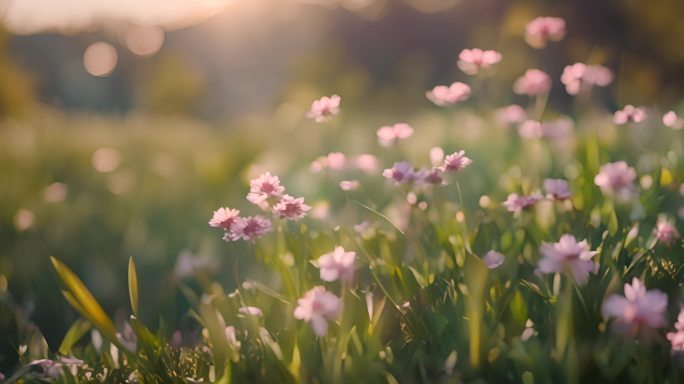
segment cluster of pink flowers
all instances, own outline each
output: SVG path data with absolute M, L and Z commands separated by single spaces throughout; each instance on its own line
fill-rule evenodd
M 295 198 L 284 193 L 286 189 L 281 185 L 278 177 L 267 172 L 250 181 L 250 191 L 247 196 L 247 200 L 265 210 L 271 210 L 272 214 L 282 219 L 293 220 L 298 220 L 304 217 L 311 207 L 304 203 L 304 197 Z M 259 215 L 246 217 L 239 217 L 240 210 L 224 207 L 215 210 L 209 222 L 209 226 L 224 229 L 224 241 L 235 241 L 240 240 L 253 241 L 272 230 L 272 223 L 268 218 Z
M 417 171 L 409 162 L 396 162 L 392 168 L 384 169 L 383 176 L 397 183 L 422 183 L 434 185 L 440 185 L 444 184 L 444 173 L 455 173 L 463 169 L 472 163 L 471 159 L 465 156 L 465 151 L 459 151 L 446 156 L 440 164 L 430 169 L 423 168 Z M 443 156 L 443 152 L 437 154 L 434 147 L 431 153 L 431 157 L 435 159 Z
M 565 86 L 567 92 L 572 95 L 578 94 L 583 85 L 587 87 L 595 86 L 604 87 L 611 83 L 613 79 L 613 74 L 607 67 L 599 65 L 589 65 L 582 63 L 574 63 L 576 64 L 566 66 L 561 76 L 561 81 Z
M 604 318 L 608 319 L 612 318 L 616 320 L 612 323 L 613 330 L 617 333 L 626 335 L 632 337 L 643 336 L 647 336 L 651 330 L 664 327 L 667 323 L 665 316 L 668 300 L 666 294 L 659 290 L 647 290 L 641 281 L 635 277 L 630 284 L 626 283 L 624 286 L 624 297 L 616 294 L 612 295 L 606 299 L 602 306 L 602 311 Z
M 599 187 L 604 194 L 608 196 L 614 196 L 623 201 L 631 199 L 635 188 L 634 181 L 636 178 L 636 171 L 624 161 L 603 164 L 594 179 L 595 184 Z
M 336 95 L 329 96 L 331 97 L 324 96 L 317 100 L 313 101 L 310 110 L 306 116 L 314 120 L 319 123 L 324 122 L 328 120 L 339 113 L 341 100 L 340 96 Z
M 554 17 L 538 17 L 527 24 L 525 31 L 525 41 L 532 47 L 538 49 L 544 48 L 550 40 L 552 42 L 557 42 L 563 39 L 566 33 L 566 23 L 562 18 Z
M 482 71 L 490 70 L 491 69 L 502 60 L 502 54 L 493 50 L 484 50 L 477 48 L 473 49 L 465 49 L 460 52 L 458 63 L 457 61 L 458 68 L 468 75 L 476 75 Z
M 377 135 L 380 145 L 387 147 L 391 146 L 395 144 L 400 140 L 406 139 L 413 135 L 414 131 L 413 127 L 407 124 L 403 123 L 399 123 L 392 126 L 384 126 L 378 129 Z
M 598 265 L 591 260 L 596 255 L 597 251 L 591 251 L 586 239 L 578 243 L 575 237 L 569 234 L 564 234 L 557 243 L 542 243 L 540 250 L 543 257 L 538 264 L 539 272 L 546 274 L 555 273 L 568 273 L 578 285 L 582 285 L 586 284 L 590 273 L 595 273 L 598 269 Z
M 459 102 L 467 100 L 470 96 L 471 92 L 471 88 L 466 84 L 459 82 L 453 82 L 450 86 L 442 85 L 435 86 L 432 90 L 426 92 L 426 97 L 436 105 L 442 107 L 453 105 Z
M 515 214 L 518 214 L 524 210 L 530 208 L 545 198 L 540 192 L 535 192 L 529 195 L 519 195 L 515 193 L 510 194 L 503 203 L 507 210 Z M 559 201 L 570 199 L 572 195 L 567 181 L 563 179 L 545 179 L 543 184 L 547 199 Z
M 626 124 L 630 122 L 639 123 L 645 120 L 647 115 L 645 109 L 642 107 L 636 107 L 632 105 L 627 105 L 621 110 L 619 110 L 614 113 L 613 120 L 615 124 L 620 125 Z
M 521 95 L 534 96 L 545 94 L 549 92 L 551 87 L 551 79 L 548 74 L 538 69 L 528 69 L 524 74 L 524 75 L 517 79 L 513 86 L 513 91 L 517 94 Z

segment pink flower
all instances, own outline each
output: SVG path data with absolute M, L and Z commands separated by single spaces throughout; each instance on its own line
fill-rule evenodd
M 333 252 L 327 253 L 319 257 L 317 264 L 320 271 L 320 276 L 321 280 L 331 282 L 339 279 L 345 281 L 350 281 L 353 279 L 354 271 L 354 265 L 356 257 L 356 252 L 346 252 L 344 248 L 340 246 L 336 246 Z
M 378 170 L 379 167 L 377 158 L 373 155 L 369 154 L 363 154 L 356 157 L 355 164 L 358 169 L 368 174 L 375 174 Z
M 332 152 L 334 153 L 329 153 L 327 156 L 327 164 L 330 169 L 337 170 L 343 170 L 346 165 L 346 157 L 343 153 L 337 152 Z
M 599 187 L 604 194 L 608 196 L 615 196 L 623 200 L 629 200 L 632 196 L 634 189 L 633 183 L 636 178 L 636 172 L 633 168 L 628 166 L 626 162 L 622 161 L 604 164 L 600 169 L 594 180 L 595 184 Z
M 380 145 L 388 147 L 395 144 L 400 140 L 407 139 L 413 134 L 414 130 L 410 125 L 403 123 L 399 123 L 392 126 L 384 126 L 378 129 L 377 134 L 379 141 Z
M 304 203 L 304 197 L 295 198 L 291 196 L 286 194 L 281 199 L 278 203 L 274 205 L 273 209 L 273 213 L 282 219 L 287 219 L 296 221 L 304 217 L 311 207 Z
M 417 177 L 416 172 L 412 165 L 407 162 L 395 162 L 392 168 L 386 169 L 383 172 L 383 176 L 396 182 L 396 183 L 409 182 L 415 181 Z
M 313 101 L 310 110 L 307 114 L 307 117 L 314 119 L 317 123 L 323 122 L 329 120 L 333 116 L 338 114 L 340 109 L 340 105 L 341 99 L 339 95 L 333 95 L 329 97 L 323 97 L 317 100 Z
M 528 69 L 525 74 L 516 80 L 513 87 L 514 93 L 521 95 L 534 96 L 548 93 L 551 87 L 551 78 L 544 72 L 537 69 Z
M 659 290 L 651 290 L 647 291 L 643 284 L 639 279 L 634 277 L 631 285 L 626 283 L 624 286 L 624 297 L 614 294 L 607 298 L 602 306 L 602 311 L 604 318 L 616 318 L 612 326 L 615 332 L 632 336 L 637 336 L 643 331 L 652 328 L 658 328 L 663 327 L 667 324 L 665 316 L 668 301 L 667 295 Z
M 502 265 L 505 259 L 504 256 L 500 253 L 496 251 L 492 250 L 490 250 L 483 256 L 483 260 L 489 269 L 493 269 L 497 268 Z
M 238 218 L 236 219 L 230 231 L 227 231 L 223 239 L 227 241 L 236 241 L 241 239 L 254 242 L 255 239 L 264 235 L 272 230 L 272 224 L 269 220 L 261 216 L 250 216 L 252 217 Z
M 562 18 L 554 17 L 538 17 L 527 24 L 525 31 L 525 41 L 532 47 L 538 49 L 544 48 L 548 41 L 557 42 L 563 39 L 566 33 L 566 26 L 565 22 Z
M 350 191 L 358 189 L 359 185 L 359 184 L 358 180 L 344 180 L 339 183 L 340 188 L 345 191 Z
M 526 119 L 526 111 L 522 107 L 518 105 L 513 104 L 499 110 L 496 116 L 499 121 L 505 124 L 509 124 L 520 123 Z
M 589 86 L 595 86 L 606 87 L 613 79 L 613 74 L 607 67 L 599 65 L 588 65 L 581 63 L 575 63 L 564 68 L 561 78 L 561 82 L 565 85 L 567 92 L 572 95 L 578 94 L 583 83 Z
M 669 341 L 670 341 L 673 352 L 679 352 L 684 351 L 684 308 L 682 308 L 674 325 L 676 332 L 668 332 L 666 336 Z
M 236 209 L 231 209 L 222 207 L 217 210 L 213 212 L 213 218 L 207 223 L 212 227 L 218 228 L 222 228 L 229 231 L 234 222 L 239 216 L 240 211 Z
M 544 133 L 543 127 L 541 123 L 537 121 L 533 120 L 525 120 L 518 128 L 518 133 L 520 137 L 527 140 L 540 139 L 543 137 Z
M 543 183 L 545 190 L 547 194 L 547 198 L 557 200 L 565 200 L 571 198 L 571 194 L 567 180 L 561 179 L 545 179 Z
M 430 91 L 426 92 L 426 97 L 436 105 L 442 107 L 449 106 L 468 99 L 472 89 L 466 84 L 459 82 L 453 82 L 450 86 L 440 85 L 436 86 Z
M 630 122 L 639 123 L 645 120 L 646 116 L 646 110 L 642 107 L 636 107 L 632 105 L 626 105 L 623 109 L 615 112 L 613 117 L 614 123 L 618 125 L 622 125 Z
M 239 313 L 253 316 L 258 317 L 264 316 L 263 315 L 263 313 L 260 308 L 252 306 L 244 306 L 238 309 Z
M 472 163 L 471 159 L 465 156 L 465 150 L 460 150 L 462 151 L 455 152 L 449 155 L 447 155 L 442 166 L 441 165 L 440 169 L 445 172 L 456 172 L 466 167 Z
M 315 334 L 320 337 L 324 336 L 327 332 L 328 328 L 328 321 L 332 321 L 336 319 L 341 308 L 341 302 L 339 298 L 330 292 L 327 292 L 323 286 L 317 286 L 305 293 L 303 298 L 298 299 L 298 306 L 293 313 L 295 318 L 309 322 L 312 327 Z
M 256 205 L 261 207 L 269 205 L 267 201 L 269 198 L 274 199 L 279 199 L 285 191 L 284 187 L 280 185 L 280 181 L 278 177 L 273 175 L 269 172 L 267 172 L 262 174 L 258 177 L 250 181 L 250 191 L 247 196 L 247 200 Z
M 493 50 L 484 50 L 477 48 L 472 49 L 465 49 L 460 52 L 459 59 L 457 64 L 459 69 L 460 69 L 465 73 L 469 75 L 477 75 L 482 70 L 486 70 L 492 68 L 493 66 L 501 61 L 502 57 L 501 53 Z
M 674 129 L 680 129 L 684 128 L 684 120 L 678 117 L 678 116 L 674 111 L 670 111 L 663 115 L 662 120 L 663 124 L 668 127 Z
M 531 207 L 541 200 L 541 196 L 537 194 L 527 196 L 523 196 L 513 193 L 509 194 L 506 200 L 503 204 L 510 213 L 519 214 L 523 210 Z
M 589 273 L 597 271 L 598 267 L 591 259 L 597 252 L 591 251 L 586 239 L 578 243 L 574 236 L 567 234 L 562 236 L 558 243 L 542 243 L 540 250 L 543 256 L 538 265 L 539 271 L 546 274 L 558 272 L 568 272 L 579 285 L 585 285 L 588 279 Z
M 429 155 L 431 163 L 435 167 L 440 165 L 443 163 L 445 154 L 444 153 L 443 149 L 439 147 L 432 147 L 430 151 Z
M 426 183 L 434 185 L 445 185 L 444 179 L 443 172 L 438 166 L 429 170 L 424 170 L 421 173 L 421 180 Z
M 660 242 L 669 247 L 674 243 L 679 236 L 679 234 L 675 226 L 666 220 L 662 218 L 660 218 L 657 223 L 655 230 L 655 235 L 658 242 Z

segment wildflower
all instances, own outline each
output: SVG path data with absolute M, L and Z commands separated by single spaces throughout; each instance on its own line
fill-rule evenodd
M 616 294 L 612 295 L 606 299 L 602 306 L 602 311 L 604 318 L 615 318 L 613 325 L 613 330 L 618 333 L 625 334 L 631 336 L 636 336 L 644 331 L 654 328 L 664 327 L 666 324 L 665 312 L 667 308 L 667 295 L 659 290 L 647 290 L 641 281 L 635 277 L 632 281 L 631 285 L 627 283 L 624 286 L 624 297 Z
M 516 80 L 513 87 L 514 93 L 521 95 L 534 96 L 548 93 L 551 87 L 551 78 L 544 72 L 537 69 L 528 69 L 525 74 Z
M 441 185 L 445 184 L 443 175 L 443 171 L 439 167 L 435 167 L 429 170 L 422 170 L 420 180 L 426 183 L 434 185 Z
M 444 160 L 444 156 L 445 156 L 443 149 L 439 147 L 432 147 L 430 151 L 429 155 L 431 163 L 434 167 L 436 167 L 442 164 Z
M 547 198 L 557 200 L 565 200 L 570 198 L 571 194 L 568 183 L 565 179 L 545 179 L 543 183 Z
M 526 111 L 520 105 L 513 104 L 499 110 L 496 115 L 497 118 L 501 123 L 508 124 L 520 123 L 526 119 Z
M 58 379 L 61 374 L 63 365 L 61 363 L 48 359 L 41 359 L 33 361 L 28 365 L 39 366 L 43 371 L 43 375 L 44 375 L 53 379 Z
M 633 182 L 636 178 L 636 173 L 634 169 L 628 166 L 626 162 L 622 161 L 604 164 L 600 169 L 594 180 L 595 184 L 599 187 L 604 194 L 608 196 L 616 196 L 623 200 L 628 200 L 632 195 L 634 188 Z
M 442 166 L 441 165 L 440 169 L 445 172 L 456 172 L 466 167 L 472 163 L 472 159 L 465 156 L 465 151 L 461 150 L 462 151 L 455 152 L 449 155 L 447 155 Z
M 538 49 L 544 48 L 548 41 L 557 42 L 563 39 L 566 33 L 566 26 L 565 22 L 562 18 L 554 17 L 538 17 L 527 24 L 525 31 L 525 41 L 532 47 Z
M 240 308 L 239 308 L 238 312 L 242 314 L 245 314 L 257 317 L 259 317 L 263 316 L 263 313 L 260 308 L 252 306 L 244 306 Z
M 358 189 L 359 185 L 359 184 L 358 180 L 344 180 L 339 183 L 340 188 L 345 191 L 350 191 Z
M 477 48 L 472 49 L 465 49 L 460 52 L 458 63 L 457 61 L 458 68 L 468 75 L 477 75 L 482 70 L 490 69 L 501 61 L 502 57 L 501 53 L 493 50 L 484 50 Z
M 504 261 L 504 256 L 500 253 L 496 251 L 492 250 L 490 250 L 483 256 L 483 260 L 489 269 L 494 269 L 502 265 Z
M 250 191 L 247 196 L 247 200 L 256 205 L 263 207 L 268 205 L 267 199 L 272 198 L 279 199 L 285 191 L 284 187 L 280 185 L 280 181 L 278 176 L 271 175 L 270 171 L 262 174 L 258 177 L 250 181 Z
M 298 306 L 293 313 L 295 318 L 309 322 L 312 327 L 315 334 L 320 337 L 324 336 L 327 332 L 328 328 L 328 321 L 336 320 L 341 307 L 341 302 L 339 298 L 330 292 L 327 292 L 323 286 L 317 286 L 305 293 L 303 298 L 298 299 Z
M 339 95 L 333 95 L 329 97 L 324 96 L 317 100 L 313 101 L 310 110 L 307 114 L 307 117 L 314 119 L 316 122 L 320 123 L 329 120 L 333 116 L 338 114 L 340 109 L 340 105 L 341 99 Z
M 227 231 L 223 239 L 227 241 L 236 241 L 241 239 L 252 242 L 257 238 L 262 236 L 272 230 L 272 225 L 269 220 L 261 216 L 249 216 L 251 217 L 238 218 L 233 225 L 230 231 Z
M 590 86 L 599 86 L 603 87 L 608 85 L 613 79 L 613 74 L 607 67 L 599 65 L 587 65 L 583 63 L 574 63 L 576 64 L 566 66 L 561 76 L 561 81 L 565 86 L 568 94 L 573 95 L 578 94 L 583 84 Z
M 508 196 L 506 200 L 503 204 L 509 212 L 516 214 L 520 213 L 524 209 L 526 209 L 531 207 L 541 200 L 541 196 L 537 194 L 533 194 L 528 196 L 523 196 L 513 193 Z
M 666 336 L 669 341 L 670 341 L 672 350 L 674 352 L 679 352 L 684 351 L 684 308 L 682 308 L 674 325 L 676 332 L 668 332 Z
M 343 153 L 337 152 L 332 152 L 334 153 L 329 153 L 327 156 L 327 163 L 328 167 L 334 170 L 343 170 L 346 165 L 346 157 Z
M 538 139 L 542 138 L 544 134 L 543 127 L 541 123 L 537 121 L 533 120 L 525 120 L 518 128 L 518 133 L 521 138 L 529 140 Z
M 330 282 L 338 280 L 349 281 L 353 279 L 354 269 L 354 264 L 356 257 L 356 252 L 347 252 L 342 246 L 336 246 L 333 252 L 329 252 L 319 257 L 317 261 L 318 268 L 320 269 L 320 276 L 321 280 Z
M 386 169 L 383 172 L 383 176 L 396 182 L 397 183 L 408 182 L 413 182 L 416 178 L 416 173 L 414 169 L 410 163 L 406 162 L 395 162 L 392 168 Z
M 567 234 L 562 236 L 557 243 L 542 243 L 540 250 L 543 256 L 538 265 L 540 272 L 548 274 L 558 272 L 568 272 L 578 284 L 583 285 L 587 282 L 589 273 L 597 271 L 597 265 L 591 260 L 597 252 L 591 251 L 586 239 L 578 243 L 574 236 Z
M 660 218 L 657 223 L 655 230 L 655 236 L 658 242 L 660 242 L 667 246 L 671 246 L 679 236 L 679 234 L 675 226 L 666 220 L 662 218 Z
M 222 228 L 225 230 L 229 230 L 235 221 L 239 216 L 240 211 L 236 209 L 224 208 L 223 207 L 213 212 L 212 219 L 207 223 L 212 227 L 218 228 Z
M 614 123 L 618 125 L 622 125 L 630 122 L 639 123 L 645 120 L 646 116 L 646 110 L 642 107 L 636 107 L 632 105 L 626 105 L 623 109 L 615 112 L 613 117 Z
M 466 84 L 459 82 L 454 82 L 450 86 L 442 85 L 435 86 L 431 91 L 426 92 L 426 97 L 436 105 L 442 107 L 449 106 L 468 99 L 472 89 Z
M 663 124 L 668 127 L 674 129 L 680 129 L 684 128 L 684 120 L 679 117 L 674 111 L 670 111 L 663 115 L 662 120 Z
M 373 155 L 369 154 L 363 154 L 356 157 L 355 162 L 356 167 L 363 172 L 370 174 L 374 174 L 377 172 L 379 167 L 377 158 Z
M 406 139 L 413 134 L 414 130 L 410 125 L 403 123 L 399 123 L 392 126 L 384 126 L 377 130 L 377 134 L 379 141 L 380 145 L 387 147 L 397 143 L 399 140 Z
M 281 218 L 292 220 L 298 220 L 304 217 L 311 208 L 310 206 L 304 203 L 304 197 L 295 198 L 287 194 L 282 196 L 279 202 L 274 205 L 273 210 L 274 214 Z

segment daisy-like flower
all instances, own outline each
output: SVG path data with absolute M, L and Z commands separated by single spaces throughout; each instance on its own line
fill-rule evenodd
M 341 308 L 341 300 L 332 293 L 326 291 L 323 286 L 317 286 L 305 293 L 303 298 L 298 299 L 298 306 L 294 312 L 294 317 L 307 322 L 311 325 L 315 334 L 320 337 L 324 336 L 327 332 L 328 328 L 328 321 L 333 321 L 337 318 Z
M 304 197 L 295 198 L 287 194 L 282 196 L 279 202 L 274 205 L 273 209 L 273 213 L 282 219 L 294 220 L 295 221 L 304 217 L 311 208 L 310 206 L 304 203 Z
M 223 207 L 213 212 L 213 215 L 211 219 L 208 223 L 211 227 L 222 228 L 227 231 L 230 229 L 234 222 L 239 216 L 240 211 L 236 209 L 224 208 Z
M 483 256 L 483 260 L 489 269 L 493 269 L 497 268 L 502 265 L 505 259 L 504 256 L 500 253 L 496 251 L 492 250 L 490 250 Z
M 272 229 L 272 225 L 271 221 L 264 217 L 260 216 L 249 216 L 251 217 L 240 218 L 236 219 L 230 231 L 227 231 L 223 239 L 227 241 L 236 241 L 241 239 L 253 242 L 258 238 L 271 231 Z
M 518 128 L 518 133 L 520 137 L 527 140 L 540 139 L 544 136 L 544 131 L 543 126 L 540 122 L 533 120 L 525 120 Z
M 562 236 L 557 243 L 542 243 L 540 250 L 543 256 L 538 265 L 539 271 L 546 274 L 560 272 L 569 273 L 576 282 L 580 285 L 584 285 L 588 281 L 589 273 L 597 271 L 597 265 L 591 260 L 597 252 L 591 250 L 586 240 L 579 242 L 571 235 L 567 234 Z
M 533 206 L 541 200 L 541 196 L 537 194 L 534 194 L 526 196 L 519 195 L 514 193 L 508 195 L 507 199 L 503 203 L 507 210 L 515 214 L 519 214 L 522 210 L 527 209 Z
M 639 123 L 645 120 L 647 115 L 645 109 L 642 107 L 636 107 L 632 105 L 626 105 L 623 109 L 615 112 L 613 118 L 614 123 L 618 125 L 623 125 L 630 122 Z
M 329 97 L 325 96 L 317 100 L 313 101 L 310 110 L 306 116 L 314 120 L 319 123 L 324 122 L 328 120 L 333 116 L 338 114 L 340 109 L 340 105 L 341 99 L 339 95 L 333 95 Z
M 426 92 L 426 97 L 436 105 L 443 107 L 453 105 L 459 102 L 467 100 L 470 97 L 471 89 L 468 85 L 460 82 L 453 82 L 450 86 L 442 85 L 435 86 L 431 91 Z
M 622 200 L 629 200 L 634 192 L 634 182 L 636 178 L 636 172 L 633 168 L 628 166 L 626 162 L 622 161 L 609 163 L 602 165 L 599 172 L 595 177 L 594 182 L 601 189 L 602 193 L 608 196 L 615 196 Z
M 247 200 L 256 205 L 263 207 L 268 205 L 268 199 L 279 199 L 285 191 L 284 187 L 280 185 L 280 181 L 278 176 L 271 175 L 270 171 L 262 174 L 258 177 L 250 181 L 250 191 L 247 196 Z
M 444 172 L 452 172 L 454 173 L 466 167 L 472 163 L 472 159 L 465 156 L 465 150 L 460 150 L 462 151 L 455 152 L 445 157 L 444 162 L 440 168 Z
M 657 241 L 669 247 L 674 243 L 679 236 L 679 234 L 675 226 L 673 225 L 667 220 L 663 218 L 660 218 L 657 223 L 655 230 L 655 236 Z
M 380 145 L 387 147 L 391 146 L 395 144 L 400 140 L 406 139 L 410 137 L 414 133 L 414 129 L 410 125 L 403 123 L 399 123 L 392 126 L 384 126 L 378 129 L 377 135 Z
M 675 329 L 675 332 L 668 332 L 666 336 L 669 341 L 670 341 L 672 350 L 674 352 L 680 352 L 684 351 L 684 308 L 682 308 L 674 325 Z
M 519 123 L 525 121 L 527 113 L 526 113 L 525 109 L 518 105 L 512 104 L 497 111 L 496 116 L 497 120 L 504 124 L 512 124 Z
M 611 83 L 613 79 L 613 74 L 607 67 L 599 65 L 587 65 L 583 63 L 577 63 L 565 67 L 561 76 L 561 81 L 565 86 L 567 92 L 571 95 L 577 95 L 583 85 L 589 86 L 597 86 L 604 87 Z
M 545 179 L 543 183 L 547 198 L 557 200 L 565 200 L 571 198 L 571 194 L 567 180 L 561 179 Z
M 678 130 L 684 128 L 684 120 L 679 117 L 674 111 L 669 111 L 663 115 L 662 120 L 663 124 L 668 127 L 674 129 Z
M 348 252 L 341 246 L 336 246 L 334 250 L 319 257 L 317 261 L 317 265 L 320 270 L 320 276 L 321 280 L 331 282 L 339 279 L 343 281 L 349 281 L 353 279 L 354 271 L 354 265 L 356 257 L 356 252 Z
M 465 49 L 460 52 L 457 64 L 458 68 L 468 75 L 476 75 L 481 71 L 492 69 L 497 64 L 501 61 L 502 57 L 501 53 L 493 50 L 484 50 L 477 48 L 472 49 Z
M 386 169 L 383 172 L 383 176 L 394 181 L 396 183 L 402 183 L 411 182 L 415 181 L 417 177 L 416 172 L 412 165 L 407 162 L 395 162 L 392 168 Z
M 538 17 L 528 23 L 525 30 L 525 41 L 532 47 L 538 49 L 544 48 L 549 41 L 553 42 L 557 42 L 563 39 L 566 33 L 566 24 L 564 19 L 556 17 Z
M 534 96 L 548 93 L 551 87 L 551 78 L 544 72 L 538 69 L 528 69 L 525 74 L 516 80 L 513 87 L 514 93 L 521 95 Z
M 612 325 L 614 332 L 634 337 L 653 329 L 664 327 L 667 323 L 665 316 L 668 300 L 667 295 L 663 292 L 659 290 L 647 290 L 641 281 L 635 277 L 630 284 L 626 283 L 624 286 L 624 297 L 616 294 L 610 295 L 602 305 L 602 313 L 604 318 L 608 319 L 613 318 L 615 319 Z

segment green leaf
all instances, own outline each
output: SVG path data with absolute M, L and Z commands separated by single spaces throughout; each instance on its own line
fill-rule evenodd
M 476 368 L 480 367 L 482 355 L 481 350 L 483 333 L 482 328 L 485 306 L 485 295 L 489 270 L 482 260 L 468 253 L 465 262 L 465 282 L 469 292 L 466 296 L 466 315 L 468 319 L 469 337 L 469 356 L 471 365 Z
M 82 282 L 74 273 L 72 270 L 51 255 L 50 259 L 57 274 L 66 288 L 65 296 L 71 305 L 89 321 L 111 340 L 116 340 L 116 334 L 115 327 L 102 308 Z
M 132 255 L 129 259 L 128 270 L 128 278 L 129 294 L 131 305 L 133 312 L 136 317 L 138 316 L 138 296 L 138 287 L 137 276 L 134 261 Z
M 58 350 L 60 354 L 65 355 L 70 355 L 73 345 L 92 329 L 92 324 L 86 320 L 82 319 L 77 319 L 67 332 L 62 341 L 60 345 Z

